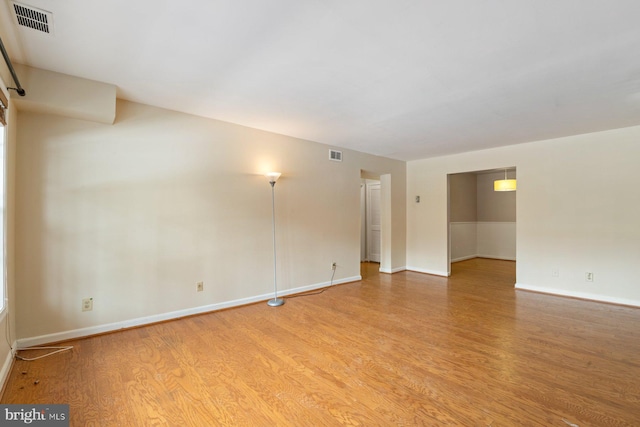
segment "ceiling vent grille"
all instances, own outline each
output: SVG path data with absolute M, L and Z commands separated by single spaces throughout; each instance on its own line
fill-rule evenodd
M 18 25 L 39 31 L 48 34 L 53 34 L 53 17 L 52 13 L 29 6 L 14 2 L 13 5 L 14 16 Z
M 336 161 L 341 162 L 342 160 L 342 151 L 332 150 L 330 148 L 329 153 L 329 159 L 333 161 Z

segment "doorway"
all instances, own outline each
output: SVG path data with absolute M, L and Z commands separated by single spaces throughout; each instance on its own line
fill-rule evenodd
M 372 179 L 362 179 L 361 186 L 361 262 L 373 262 L 380 263 L 381 259 L 381 232 L 382 228 L 381 215 L 381 181 Z
M 449 275 L 452 271 L 451 264 L 457 262 L 477 258 L 486 258 L 502 260 L 516 261 L 516 197 L 517 191 L 494 191 L 494 180 L 516 179 L 516 167 L 510 167 L 506 168 L 468 172 L 448 175 L 448 199 Z

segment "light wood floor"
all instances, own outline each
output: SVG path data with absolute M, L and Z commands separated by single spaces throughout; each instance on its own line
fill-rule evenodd
M 376 273 L 377 265 L 363 265 L 363 281 L 334 287 L 319 295 L 292 299 L 278 309 L 262 303 L 76 341 L 72 351 L 33 362 L 16 361 L 1 403 L 69 403 L 73 426 L 236 426 L 441 426 L 640 426 L 640 309 L 576 300 L 514 290 L 515 266 L 514 262 L 476 259 L 453 264 L 453 276 L 449 279 L 410 272 L 388 275 Z

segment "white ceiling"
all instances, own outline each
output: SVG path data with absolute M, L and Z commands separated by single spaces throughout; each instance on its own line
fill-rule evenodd
M 54 13 L 54 35 L 50 36 L 14 25 L 10 0 L 0 0 L 0 33 L 13 62 L 115 84 L 120 98 L 213 118 L 332 145 L 404 160 L 409 160 L 640 124 L 640 1 L 636 0 L 149 0 L 25 0 L 19 2 Z

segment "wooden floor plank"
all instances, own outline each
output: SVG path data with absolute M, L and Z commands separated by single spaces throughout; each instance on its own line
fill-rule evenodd
M 71 425 L 246 426 L 390 425 L 533 426 L 636 426 L 640 423 L 640 309 L 514 290 L 515 262 L 474 258 L 453 265 L 450 279 L 411 272 L 379 274 L 377 264 L 363 264 L 362 281 L 333 287 L 318 295 L 289 299 L 285 305 L 276 309 L 261 303 L 69 342 L 74 350 L 33 362 L 15 361 L 1 403 L 69 403 L 71 410 Z

